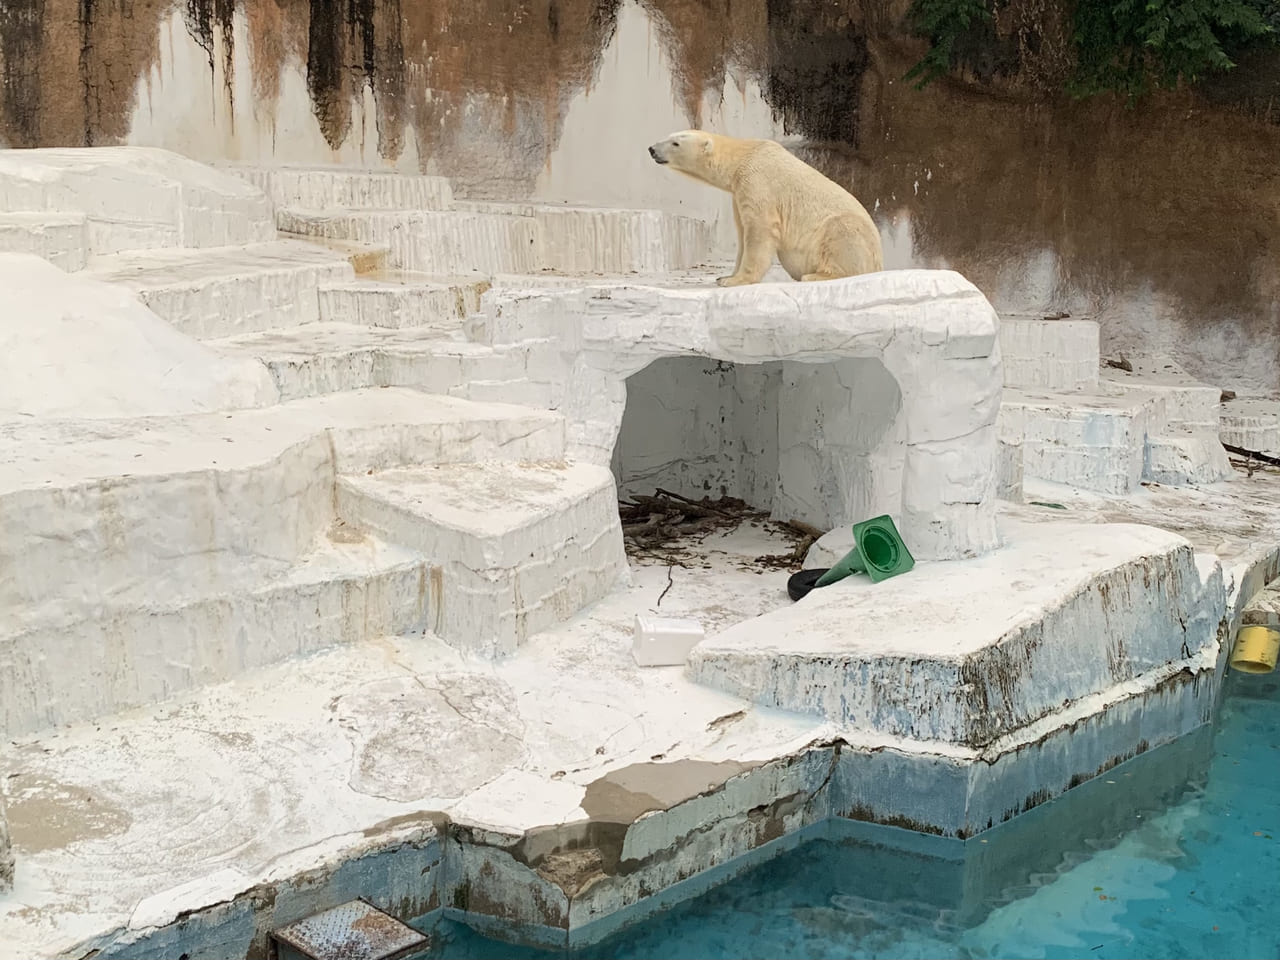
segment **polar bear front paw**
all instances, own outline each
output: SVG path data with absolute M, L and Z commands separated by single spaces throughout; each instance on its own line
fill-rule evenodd
M 727 287 L 741 285 L 749 282 L 745 280 L 731 275 L 717 278 L 716 282 L 718 286 Z

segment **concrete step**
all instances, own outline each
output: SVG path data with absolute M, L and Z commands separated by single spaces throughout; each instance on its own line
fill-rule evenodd
M 530 349 L 525 344 L 496 348 L 441 337 L 438 331 L 426 326 L 397 329 L 325 323 L 219 341 L 214 344 L 226 357 L 255 358 L 267 367 L 283 399 L 290 400 L 370 387 L 410 387 L 432 393 L 466 396 L 468 384 L 524 379 L 528 371 Z
M 1000 318 L 1000 341 L 1005 385 L 1016 389 L 1066 391 L 1094 391 L 1099 384 L 1099 327 L 1095 321 L 1084 319 L 1058 319 L 1002 314 Z
M 229 413 L 123 421 L 19 421 L 0 426 L 0 570 L 0 636 L 94 619 L 105 609 L 237 593 L 246 588 L 245 578 L 280 574 L 305 555 L 334 522 L 334 475 L 484 459 L 556 459 L 565 453 L 564 421 L 556 414 L 507 405 L 485 404 L 405 390 L 370 390 Z
M 298 167 L 291 166 L 277 167 L 225 166 L 226 170 L 257 187 L 278 207 L 294 207 L 308 209 L 363 209 L 448 210 L 454 199 L 450 183 L 445 177 L 407 174 L 388 171 L 350 169 L 336 166 Z
M 1127 394 L 1148 397 L 1159 402 L 1160 418 L 1154 426 L 1154 432 L 1187 430 L 1206 431 L 1215 435 L 1219 428 L 1221 389 L 1198 380 L 1186 372 L 1169 358 L 1130 360 L 1131 372 L 1109 367 L 1103 369 L 1099 389 L 1113 395 Z
M 530 635 L 558 623 L 606 594 L 626 567 L 613 476 L 606 467 L 552 461 L 519 463 L 490 461 L 340 476 L 336 508 L 349 525 L 412 548 L 432 561 L 429 626 L 451 645 L 491 658 L 512 654 Z
M 83 268 L 88 257 L 88 221 L 84 214 L 35 212 L 0 213 L 0 253 L 28 253 L 39 256 L 65 271 L 72 272 Z
M 530 273 L 541 268 L 538 223 L 534 218 L 461 211 L 353 210 L 311 210 L 285 207 L 277 211 L 277 223 L 281 231 L 305 236 L 371 244 L 385 244 L 390 248 L 389 265 L 396 269 L 445 277 L 463 274 Z
M 228 360 L 203 344 L 183 334 L 141 303 L 131 291 L 81 272 L 67 273 L 33 254 L 0 254 L 0 353 L 5 357 L 0 379 L 0 422 L 13 419 L 28 422 L 41 418 L 98 420 L 116 418 L 182 415 L 272 404 L 278 401 L 278 392 L 260 363 Z
M 0 150 L 0 211 L 37 211 L 83 215 L 87 222 L 89 252 L 102 255 L 131 250 L 177 247 L 201 248 L 265 242 L 275 238 L 271 204 L 261 192 L 236 177 L 165 150 L 142 147 L 103 147 L 90 149 L 62 148 Z
M 120 284 L 134 291 L 147 306 L 185 334 L 202 340 L 221 338 L 318 322 L 321 316 L 319 288 L 355 278 L 351 263 L 341 255 L 312 244 L 291 240 L 280 240 L 262 244 L 200 250 L 179 249 L 135 252 L 92 259 L 86 272 L 99 280 Z
M 1103 396 L 1090 394 L 1004 389 L 998 421 L 1001 438 L 1009 443 L 1021 443 L 1024 476 L 1110 494 L 1125 494 L 1137 489 L 1142 480 L 1146 439 L 1160 413 L 1157 402 L 1146 396 Z
M 519 204 L 458 201 L 454 209 L 534 219 L 541 234 L 541 264 L 542 268 L 569 273 L 663 273 L 691 268 L 707 261 L 713 250 L 713 232 L 710 224 L 697 218 L 678 216 L 655 210 L 580 207 L 556 204 Z
M 479 309 L 481 297 L 491 284 L 483 277 L 430 280 L 421 275 L 387 272 L 350 282 L 322 286 L 319 295 L 321 321 L 384 328 L 426 328 L 443 337 L 461 335 L 463 319 Z
M 1186 418 L 1203 415 L 1203 391 L 1153 385 L 1131 389 L 1103 380 L 1099 388 L 1103 393 L 1059 393 L 1005 389 L 998 419 L 1002 442 L 1022 445 L 1023 476 L 1118 496 L 1135 491 L 1143 481 L 1180 486 L 1217 482 L 1231 476 L 1231 468 L 1214 430 Z
M 392 270 L 390 262 L 390 245 L 385 243 L 363 243 L 330 238 L 308 236 L 303 234 L 293 234 L 280 230 L 279 237 L 309 244 L 315 247 L 331 251 L 349 262 L 357 277 L 373 276 Z
M 977 559 L 918 565 L 913 573 L 876 584 L 857 576 L 810 594 L 796 604 L 732 626 L 695 647 L 686 672 L 694 680 L 771 707 L 818 715 L 850 731 L 874 731 L 877 737 L 930 741 L 983 749 L 1043 721 L 1060 725 L 1063 709 L 1102 694 L 1114 701 L 1150 690 L 1155 702 L 1180 671 L 1211 677 L 1216 649 L 1217 614 L 1205 615 L 1221 597 L 1221 571 L 1199 561 L 1190 543 L 1176 534 L 1145 525 L 1055 522 L 1050 537 L 1034 524 L 1005 521 L 1003 548 Z M 1146 708 L 1139 699 L 1132 706 L 1139 715 Z
M 1145 453 L 1143 481 L 1173 486 L 1197 486 L 1220 482 L 1234 476 L 1234 471 L 1216 430 L 1200 429 L 1174 429 L 1162 435 L 1149 436 Z
M 74 618 L 35 620 L 17 628 L 0 629 L 0 736 L 10 739 L 54 726 L 99 718 L 158 701 L 200 685 L 218 683 L 271 664 L 331 647 L 420 629 L 426 618 L 426 566 L 421 558 L 405 548 L 385 545 L 362 533 L 337 525 L 286 566 L 262 562 L 250 555 L 240 556 L 241 576 L 234 588 L 204 589 L 198 597 L 181 591 L 170 593 L 156 585 L 143 596 L 103 600 Z M 158 569 L 170 560 L 157 548 L 151 559 Z M 61 574 L 58 582 L 71 590 L 78 586 Z
M 1280 455 L 1280 401 L 1271 398 L 1242 396 L 1223 402 L 1220 413 L 1219 434 L 1221 441 L 1244 449 Z

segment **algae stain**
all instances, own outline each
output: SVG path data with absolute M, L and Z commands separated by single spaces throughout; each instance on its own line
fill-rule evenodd
M 67 847 L 79 842 L 115 836 L 126 831 L 132 822 L 131 814 L 101 796 L 79 786 L 45 778 L 37 774 L 20 773 L 9 780 L 7 804 L 7 816 L 13 845 L 18 852 L 28 854 Z
M 694 797 L 719 789 L 729 780 L 753 768 L 756 764 L 725 761 L 678 760 L 670 762 L 646 762 L 631 764 L 608 773 L 587 785 L 581 806 L 592 820 L 628 823 L 633 822 L 645 813 L 668 809 Z

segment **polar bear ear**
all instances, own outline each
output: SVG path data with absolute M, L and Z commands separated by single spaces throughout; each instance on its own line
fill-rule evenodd
M 702 147 L 702 152 L 705 154 L 711 154 L 713 147 L 713 141 L 708 138 L 703 140 Z

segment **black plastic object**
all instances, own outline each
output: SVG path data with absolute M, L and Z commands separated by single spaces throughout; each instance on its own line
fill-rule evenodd
M 797 601 L 810 592 L 815 586 L 818 579 L 827 572 L 828 567 L 804 570 L 792 575 L 788 580 L 787 587 L 788 595 L 792 601 Z

